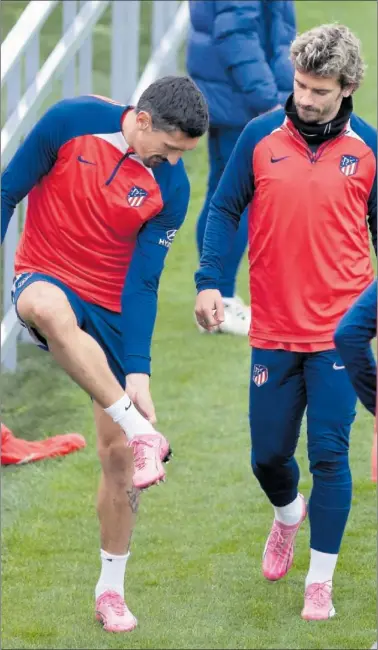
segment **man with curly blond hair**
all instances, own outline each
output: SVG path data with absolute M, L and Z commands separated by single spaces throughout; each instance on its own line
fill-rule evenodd
M 230 248 L 243 210 L 248 206 L 251 304 L 253 316 L 249 342 L 253 345 L 250 390 L 250 418 L 253 472 L 274 508 L 274 521 L 263 552 L 263 574 L 269 580 L 279 580 L 287 574 L 293 562 L 295 537 L 308 512 L 310 527 L 310 567 L 306 578 L 303 618 L 307 620 L 327 619 L 335 615 L 332 599 L 332 580 L 351 504 L 352 484 L 348 455 L 350 430 L 355 417 L 356 395 L 344 364 L 335 347 L 333 336 L 336 326 L 354 300 L 370 285 L 374 277 L 369 248 L 369 230 L 376 249 L 377 220 L 376 161 L 377 131 L 354 114 L 352 96 L 363 80 L 364 66 L 359 39 L 345 26 L 332 24 L 320 26 L 298 36 L 291 45 L 291 58 L 295 68 L 294 89 L 284 108 L 252 120 L 240 136 L 210 207 L 200 267 L 196 274 L 197 296 L 196 313 L 199 324 L 209 329 L 218 326 L 225 316 L 219 286 L 223 262 Z M 308 503 L 298 491 L 299 469 L 294 457 L 304 413 L 307 408 L 308 460 L 314 484 Z

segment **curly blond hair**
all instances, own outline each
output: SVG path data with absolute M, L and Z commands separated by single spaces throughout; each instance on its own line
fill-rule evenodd
M 311 73 L 321 77 L 337 77 L 342 87 L 352 84 L 357 89 L 363 80 L 366 67 L 362 57 L 360 41 L 350 29 L 344 25 L 334 23 L 321 25 L 299 35 L 293 42 L 290 49 L 290 57 L 296 69 L 305 73 Z

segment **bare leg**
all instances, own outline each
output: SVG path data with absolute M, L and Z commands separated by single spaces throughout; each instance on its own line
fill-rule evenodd
M 137 621 L 125 604 L 125 574 L 132 532 L 138 507 L 139 493 L 132 485 L 133 470 L 133 453 L 126 443 L 126 439 L 120 428 L 98 404 L 94 403 L 94 412 L 97 430 L 98 452 L 102 468 L 102 474 L 98 494 L 98 502 L 97 506 L 100 525 L 101 549 L 101 572 L 95 589 L 96 609 L 96 618 L 102 622 L 105 630 L 113 632 L 127 632 L 135 628 Z
M 102 408 L 106 408 L 121 398 L 125 392 L 110 369 L 104 352 L 96 341 L 78 327 L 75 315 L 63 291 L 58 287 L 47 282 L 34 282 L 22 292 L 17 304 L 17 308 L 21 318 L 28 324 L 36 328 L 46 339 L 52 355 L 57 362 L 73 380 L 98 402 Z
M 126 438 L 120 427 L 95 403 L 94 412 L 98 438 L 98 452 L 102 468 L 102 473 L 98 495 L 98 502 L 97 507 L 100 524 L 101 548 L 114 555 L 123 555 L 128 551 L 139 503 L 139 491 L 132 484 L 134 467 L 133 462 L 133 450 L 128 447 Z

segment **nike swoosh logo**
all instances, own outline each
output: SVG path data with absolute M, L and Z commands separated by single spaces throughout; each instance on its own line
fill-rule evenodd
M 91 165 L 95 165 L 97 164 L 96 162 L 92 162 L 85 159 L 80 155 L 77 159 L 79 162 Z
M 132 403 L 131 399 L 130 402 L 128 406 L 125 406 L 125 411 L 129 410 L 130 406 L 131 408 Z
M 276 158 L 271 157 L 271 163 L 276 163 L 286 159 L 290 157 L 291 156 L 282 156 L 284 157 Z
M 333 365 L 333 369 L 336 370 L 338 370 L 345 369 L 345 366 L 343 365 L 340 366 L 335 363 Z

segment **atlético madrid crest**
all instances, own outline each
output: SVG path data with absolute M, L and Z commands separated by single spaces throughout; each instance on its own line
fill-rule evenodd
M 351 155 L 342 155 L 340 163 L 340 171 L 346 176 L 351 176 L 356 173 L 358 168 L 359 158 Z
M 252 378 L 257 387 L 260 387 L 268 381 L 268 371 L 267 367 L 260 365 L 255 364 L 253 368 Z
M 148 192 L 142 188 L 135 186 L 133 186 L 127 195 L 127 199 L 129 206 L 138 208 L 141 207 L 145 200 L 148 195 Z

